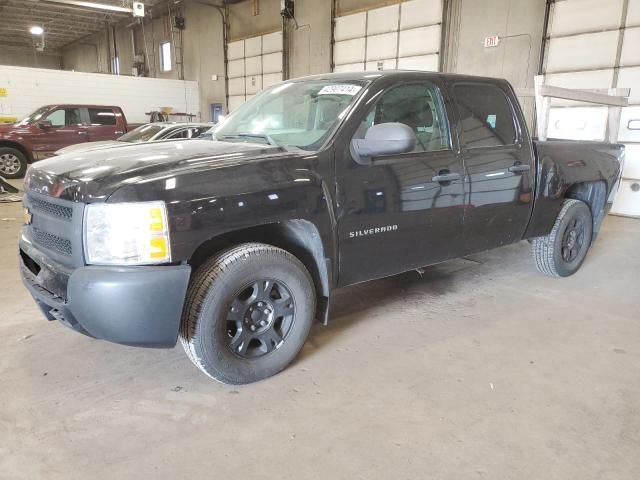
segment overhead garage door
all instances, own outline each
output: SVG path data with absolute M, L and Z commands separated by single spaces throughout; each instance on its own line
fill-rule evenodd
M 631 88 L 630 107 L 623 109 L 619 140 L 628 146 L 622 183 L 613 209 L 614 213 L 640 216 L 640 0 L 565 0 L 555 2 L 552 6 L 545 59 L 545 83 L 568 88 L 600 89 L 617 88 Z M 551 138 L 566 138 L 590 140 L 603 140 L 606 134 L 607 118 L 607 107 L 578 105 L 574 103 L 553 100 L 548 133 Z
M 441 27 L 442 23 L 442 0 L 412 0 L 393 5 L 370 9 L 366 11 L 339 16 L 335 18 L 333 61 L 335 72 L 374 70 L 405 69 L 438 71 L 440 63 Z
M 278 31 L 228 43 L 228 111 L 233 111 L 246 100 L 250 98 L 262 89 L 282 81 L 283 77 L 283 42 L 282 32 Z

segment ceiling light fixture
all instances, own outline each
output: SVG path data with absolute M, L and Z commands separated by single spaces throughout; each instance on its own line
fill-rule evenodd
M 45 32 L 44 31 L 43 27 L 39 26 L 32 26 L 29 31 L 33 35 L 41 35 Z

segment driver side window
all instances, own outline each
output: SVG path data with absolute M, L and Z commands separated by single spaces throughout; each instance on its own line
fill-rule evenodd
M 417 83 L 393 87 L 385 92 L 372 108 L 363 120 L 356 133 L 354 138 L 364 138 L 367 130 L 376 124 L 393 122 L 402 123 L 410 127 L 415 132 L 417 141 L 414 152 L 422 152 L 446 150 L 450 148 L 447 122 L 437 88 L 429 83 Z
M 80 125 L 82 122 L 80 112 L 80 110 L 75 108 L 69 108 L 67 109 L 59 109 L 54 111 L 47 116 L 46 120 L 51 122 L 52 127 L 59 127 Z

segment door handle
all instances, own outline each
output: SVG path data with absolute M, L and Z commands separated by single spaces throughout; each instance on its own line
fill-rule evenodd
M 529 171 L 531 168 L 531 166 L 527 164 L 522 164 L 520 165 L 513 165 L 507 169 L 511 172 L 520 172 Z
M 444 182 L 449 182 L 461 179 L 461 175 L 457 173 L 443 173 L 432 177 L 432 181 L 441 183 Z
M 78 131 L 78 134 L 81 135 L 87 135 L 88 132 L 84 131 Z

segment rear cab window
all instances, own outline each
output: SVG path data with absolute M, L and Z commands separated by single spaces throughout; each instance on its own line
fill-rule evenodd
M 90 122 L 91 126 L 111 126 L 116 125 L 116 115 L 112 109 L 100 108 L 89 108 L 88 110 Z
M 453 86 L 453 90 L 456 100 L 456 107 L 460 118 L 461 130 L 461 143 L 468 148 L 507 146 L 517 144 L 518 138 L 513 109 L 504 91 L 495 85 L 476 83 L 460 83 Z

